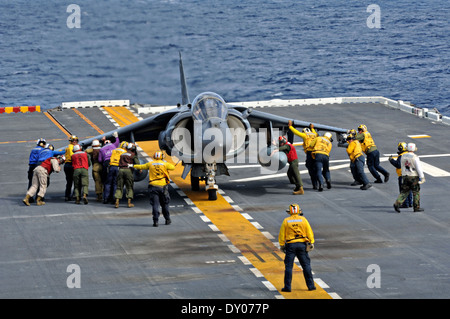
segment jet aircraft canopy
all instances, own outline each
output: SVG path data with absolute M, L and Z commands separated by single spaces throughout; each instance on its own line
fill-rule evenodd
M 225 102 L 222 97 L 215 93 L 210 92 L 206 92 L 201 94 L 196 97 L 192 104 L 192 113 L 195 120 L 206 121 L 212 118 L 226 119 L 228 110 L 227 106 Z

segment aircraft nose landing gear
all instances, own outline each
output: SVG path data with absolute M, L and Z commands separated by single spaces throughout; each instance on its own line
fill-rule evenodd
M 208 200 L 217 200 L 217 195 L 218 187 L 215 183 L 215 177 L 216 165 L 217 164 L 214 163 L 210 164 L 206 164 L 207 171 L 206 176 L 206 189 L 208 193 Z

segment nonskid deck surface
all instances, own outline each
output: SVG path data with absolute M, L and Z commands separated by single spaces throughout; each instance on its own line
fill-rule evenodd
M 122 200 L 119 210 L 95 201 L 92 178 L 90 185 L 90 203 L 85 205 L 64 202 L 65 173 L 53 174 L 44 207 L 25 207 L 21 201 L 26 191 L 29 153 L 38 137 L 44 137 L 58 148 L 67 145 L 67 135 L 42 113 L 5 114 L 0 117 L 0 157 L 4 169 L 0 171 L 2 242 L 0 253 L 1 286 L 0 293 L 1 298 L 166 298 L 229 299 L 318 298 L 446 298 L 450 297 L 448 188 L 450 176 L 448 126 L 421 119 L 381 105 L 371 104 L 322 105 L 295 107 L 265 108 L 264 112 L 351 129 L 365 123 L 373 137 L 382 157 L 382 166 L 392 174 L 389 183 L 376 184 L 366 192 L 350 185 L 352 181 L 345 149 L 334 146 L 330 156 L 332 187 L 320 193 L 312 189 L 304 164 L 304 154 L 298 146 L 305 195 L 294 197 L 284 169 L 274 176 L 262 173 L 257 165 L 229 164 L 230 175 L 216 178 L 222 193 L 217 202 L 206 201 L 206 193 L 191 193 L 183 180 L 175 176 L 170 188 L 172 225 L 153 228 L 147 194 L 147 180 L 135 184 L 135 207 L 129 209 Z M 293 202 L 299 202 L 315 233 L 316 249 L 310 254 L 318 292 L 306 292 L 300 269 L 296 266 L 292 294 L 282 293 L 283 255 L 276 246 L 279 227 L 286 216 L 285 208 Z M 411 209 L 403 209 L 400 214 L 394 212 L 392 205 L 398 193 L 397 178 L 394 167 L 387 162 L 387 154 L 395 154 L 399 141 L 414 142 L 418 145 L 418 154 L 425 165 L 426 183 L 422 185 L 421 204 L 425 209 L 425 213 L 413 213 Z M 100 108 L 52 111 L 53 115 L 68 132 L 83 138 L 112 130 L 116 127 L 107 116 L 107 110 Z M 70 265 L 79 265 L 81 288 L 68 288 L 71 271 Z M 152 145 L 143 143 L 143 149 L 150 149 Z

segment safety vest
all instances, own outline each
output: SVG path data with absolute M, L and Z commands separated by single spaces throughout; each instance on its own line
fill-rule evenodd
M 373 139 L 370 133 L 366 131 L 366 132 L 361 133 L 364 134 L 364 139 L 362 143 L 361 142 L 362 148 L 362 150 L 367 154 L 371 147 L 375 146 L 374 140 Z
M 65 163 L 70 163 L 72 161 L 71 158 L 73 154 L 73 149 L 74 145 L 73 144 L 69 144 L 67 148 L 66 147 L 65 158 Z
M 288 153 L 287 154 L 287 159 L 289 163 L 290 163 L 295 160 L 298 159 L 297 153 L 295 148 L 292 144 L 288 142 L 287 145 L 289 145 L 290 149 Z
M 320 136 L 318 137 L 317 138 L 315 144 L 313 148 L 313 153 L 317 153 L 324 154 L 328 156 L 330 152 L 332 147 L 332 144 L 327 138 Z
M 363 155 L 361 144 L 359 141 L 355 140 L 354 140 L 350 142 L 347 148 L 347 152 L 351 161 L 354 162 L 356 158 L 361 157 L 359 156 Z
M 72 165 L 74 169 L 85 168 L 85 169 L 89 169 L 89 163 L 87 155 L 87 153 L 83 151 L 77 151 L 79 152 L 75 152 L 72 156 Z
M 176 169 L 174 165 L 168 162 L 161 160 L 156 160 L 140 165 L 134 165 L 134 168 L 139 170 L 144 169 L 149 169 L 149 184 L 153 186 L 159 186 L 161 187 L 167 185 L 170 181 L 170 179 L 168 171 Z
M 118 166 L 119 164 L 120 159 L 120 155 L 126 151 L 122 148 L 117 148 L 112 151 L 112 152 L 110 160 L 110 166 Z
M 281 226 L 279 234 L 279 242 L 280 246 L 284 245 L 288 243 L 303 242 L 308 242 L 314 243 L 314 235 L 309 223 L 305 217 L 298 214 L 294 214 L 289 217 L 285 218 Z
M 303 139 L 303 147 L 306 154 L 307 151 L 311 151 L 314 149 L 310 145 L 312 141 L 313 140 L 317 137 L 317 133 L 309 132 L 303 133 L 306 135 Z
M 419 176 L 416 165 L 416 159 L 417 155 L 408 152 L 408 153 L 402 155 L 401 160 L 401 164 L 402 176 Z
M 46 169 L 46 170 L 49 176 L 54 170 L 53 169 L 53 164 L 52 166 L 51 160 L 53 159 L 57 160 L 56 159 L 55 157 L 52 157 L 45 160 L 45 161 L 40 164 L 40 166 L 41 166 Z

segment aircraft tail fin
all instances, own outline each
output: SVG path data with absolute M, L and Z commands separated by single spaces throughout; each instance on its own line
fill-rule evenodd
M 185 105 L 189 104 L 190 102 L 188 94 L 188 91 L 185 77 L 183 65 L 181 54 L 181 52 L 179 52 L 179 60 L 180 76 L 181 86 L 182 100 L 182 104 Z

